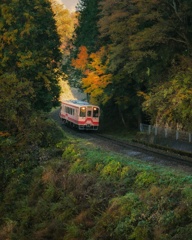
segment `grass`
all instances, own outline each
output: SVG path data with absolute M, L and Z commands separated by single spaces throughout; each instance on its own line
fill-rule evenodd
M 19 178 L 14 177 L 5 190 L 3 200 L 0 204 L 1 217 L 0 222 L 0 239 L 18 239 L 23 240 L 28 239 L 77 240 L 122 239 L 147 240 L 190 239 L 192 232 L 192 176 L 169 168 L 142 162 L 143 161 L 111 152 L 107 152 L 85 140 L 75 139 L 68 135 L 65 139 L 56 145 L 57 151 L 57 155 L 47 159 L 27 174 L 24 174 Z

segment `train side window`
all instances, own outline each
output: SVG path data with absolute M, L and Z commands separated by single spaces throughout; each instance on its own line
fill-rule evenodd
M 80 110 L 80 117 L 86 117 L 86 108 L 85 107 L 81 107 Z
M 93 109 L 93 117 L 99 117 L 99 108 L 95 107 Z

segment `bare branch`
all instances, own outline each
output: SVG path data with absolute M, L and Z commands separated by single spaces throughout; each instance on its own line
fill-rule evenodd
M 173 0 L 171 5 L 171 3 L 168 3 L 173 9 L 176 15 L 179 19 L 182 23 L 183 22 L 182 18 L 179 16 L 176 3 L 175 0 Z
M 176 42 L 185 43 L 183 44 L 187 45 L 187 42 L 181 39 L 179 39 L 171 37 L 172 38 L 168 38 L 168 40 L 172 40 Z

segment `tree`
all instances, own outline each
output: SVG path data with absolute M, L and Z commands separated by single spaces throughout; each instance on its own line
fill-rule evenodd
M 135 33 L 137 24 L 131 23 L 132 16 L 136 13 L 137 9 L 134 5 L 132 1 L 112 1 L 107 0 L 101 2 L 101 17 L 99 23 L 100 38 L 110 46 L 110 50 L 108 71 L 113 75 L 110 87 L 113 101 L 117 107 L 118 111 L 115 115 L 120 114 L 122 120 L 125 126 L 125 120 L 123 115 L 127 115 L 132 116 L 132 120 L 138 117 L 138 112 L 140 109 L 140 104 L 139 100 L 137 96 L 137 92 L 140 87 L 140 81 L 134 75 L 134 69 L 133 71 L 126 69 L 126 64 L 132 62 L 131 58 L 131 52 L 129 46 L 129 39 L 131 35 Z
M 53 18 L 53 13 L 51 9 L 50 2 L 47 0 L 23 1 L 15 1 L 13 0 L 8 2 L 4 0 L 1 6 L 1 13 L 0 48 L 0 53 L 2 60 L 0 68 L 0 74 L 2 78 L 4 74 L 14 74 L 19 81 L 25 80 L 30 82 L 34 91 L 33 99 L 31 101 L 31 94 L 26 92 L 26 100 L 30 102 L 33 109 L 48 111 L 56 104 L 59 94 L 59 87 L 57 81 L 57 76 L 59 73 L 58 66 L 61 56 L 59 49 L 60 44 L 56 29 L 55 22 Z
M 151 116 L 152 122 L 161 125 L 167 125 L 176 129 L 178 125 L 187 131 L 191 131 L 192 129 L 191 123 L 192 119 L 192 113 L 191 109 L 192 101 L 192 71 L 191 66 L 192 62 L 191 58 L 183 57 L 180 61 L 183 63 L 183 70 L 181 70 L 173 76 L 171 80 L 155 87 L 152 90 L 149 94 L 144 94 L 145 100 L 143 106 L 144 110 Z
M 78 25 L 76 29 L 75 30 L 76 38 L 74 42 L 74 46 L 75 45 L 77 49 L 81 46 L 86 46 L 88 50 L 88 52 L 92 52 L 96 51 L 100 47 L 98 43 L 98 29 L 97 24 L 99 17 L 99 10 L 98 5 L 101 0 L 80 0 L 79 4 L 77 6 L 77 11 L 79 12 L 78 19 Z
M 105 74 L 110 74 L 110 83 L 102 88 L 102 95 L 109 96 L 107 105 L 113 104 L 116 114 L 119 113 L 123 122 L 129 121 L 134 122 L 148 121 L 152 115 L 146 117 L 146 108 L 142 109 L 143 95 L 150 97 L 150 92 L 157 93 L 161 86 L 170 86 L 174 78 L 179 79 L 178 76 L 188 75 L 187 68 L 187 64 L 182 60 L 186 57 L 191 58 L 191 47 L 192 37 L 191 33 L 192 27 L 190 14 L 192 6 L 187 0 L 178 1 L 174 0 L 169 1 L 165 0 L 156 0 L 152 1 L 148 0 L 123 0 L 119 1 L 113 0 L 105 0 L 96 1 L 98 5 L 98 12 L 95 19 L 97 23 L 97 38 L 100 40 L 94 43 L 93 38 L 94 34 L 89 35 L 88 30 L 90 26 L 92 12 L 90 8 L 92 1 L 81 0 L 79 9 L 80 13 L 79 20 L 79 26 L 76 30 L 77 36 L 75 43 L 76 47 L 84 46 L 87 48 L 87 52 L 89 56 L 86 63 L 87 72 L 83 71 L 80 75 L 85 91 L 98 93 L 101 89 L 96 91 L 93 90 L 96 85 L 89 86 L 89 83 L 93 82 L 91 79 L 98 77 L 97 70 L 93 68 L 94 59 L 98 53 L 100 49 L 110 49 L 109 52 L 105 52 L 106 64 Z M 79 58 L 77 50 L 74 59 Z M 87 11 L 91 12 L 90 17 Z M 173 96 L 169 95 L 170 99 Z M 93 33 L 91 29 L 90 33 Z
M 0 24 L 0 56 L 1 60 L 0 71 L 0 157 L 0 180 L 1 190 L 6 187 L 6 184 L 15 173 L 19 177 L 30 169 L 38 164 L 39 158 L 40 147 L 46 147 L 57 138 L 51 133 L 50 129 L 56 130 L 52 124 L 48 123 L 47 119 L 42 112 L 48 111 L 58 103 L 59 89 L 57 78 L 60 74 L 59 67 L 61 56 L 59 49 L 60 43 L 56 28 L 49 0 L 36 0 L 32 1 L 16 0 L 2 0 L 0 9 L 1 13 Z
M 98 35 L 98 30 L 97 23 L 99 18 L 99 14 L 98 3 L 102 0 L 80 0 L 78 5 L 77 6 L 77 20 L 78 22 L 75 28 L 73 42 L 73 48 L 71 48 L 69 60 L 62 69 L 67 73 L 69 77 L 69 81 L 71 85 L 81 87 L 81 80 L 83 76 L 80 70 L 74 67 L 73 59 L 77 59 L 78 57 L 79 49 L 83 46 L 85 46 L 87 50 L 88 54 L 97 51 L 100 47 Z
M 109 98 L 110 100 L 110 95 L 104 94 L 104 89 L 110 84 L 111 74 L 107 73 L 107 67 L 108 63 L 107 54 L 108 50 L 104 47 L 102 48 L 98 51 L 89 55 L 88 54 L 87 49 L 84 45 L 79 48 L 79 54 L 78 52 L 77 58 L 72 60 L 72 66 L 73 66 L 81 71 L 82 77 L 81 86 L 83 90 L 84 88 L 84 92 L 88 94 L 90 102 L 97 104 L 105 103 Z
M 112 77 L 110 73 L 107 73 L 108 61 L 107 54 L 108 50 L 105 48 L 103 46 L 100 50 L 95 53 L 91 53 L 89 57 L 89 63 L 84 73 L 85 77 L 82 78 L 82 87 L 89 96 L 91 102 L 99 105 L 104 104 L 111 98 L 111 93 L 107 93 L 106 89 L 108 85 L 110 85 L 111 81 L 111 77 Z
M 77 69 L 82 70 L 80 71 L 85 71 L 88 61 L 88 55 L 87 48 L 85 46 L 82 46 L 79 48 L 79 52 L 76 59 L 72 59 L 72 66 L 73 66 Z
M 63 54 L 65 54 L 66 49 L 65 49 L 70 40 L 72 39 L 74 31 L 75 25 L 75 20 L 76 16 L 74 13 L 70 13 L 68 9 L 64 8 L 63 4 L 59 4 L 56 0 L 50 0 L 51 2 L 51 6 L 54 13 L 54 18 L 56 22 L 57 31 L 60 38 L 61 44 L 61 49 L 63 49 Z
M 137 118 L 139 123 L 141 121 L 142 101 L 138 93 L 150 91 L 153 86 L 160 82 L 167 82 L 171 79 L 171 75 L 176 72 L 173 61 L 180 65 L 179 55 L 187 54 L 191 55 L 191 23 L 190 10 L 192 5 L 184 1 L 158 1 L 135 0 L 125 1 L 110 1 L 106 0 L 101 2 L 101 17 L 99 23 L 99 30 L 102 38 L 107 40 L 110 45 L 111 51 L 109 58 L 109 70 L 113 75 L 112 81 L 113 97 L 116 103 L 120 106 L 120 110 L 126 113 L 131 114 Z
M 153 29 L 149 27 L 150 34 L 145 33 L 150 36 L 152 40 L 148 43 L 155 43 L 152 48 L 156 55 L 156 64 L 151 63 L 149 67 L 151 71 L 150 72 L 152 76 L 150 77 L 152 81 L 151 88 L 147 95 L 145 95 L 144 109 L 149 114 L 152 119 L 151 122 L 161 124 L 163 125 L 168 124 L 175 127 L 178 123 L 187 130 L 192 130 L 188 123 L 191 118 L 190 108 L 191 100 L 191 86 L 190 82 L 191 76 L 191 72 L 190 68 L 191 64 L 191 43 L 192 37 L 191 33 L 192 29 L 191 18 L 190 13 L 192 9 L 192 5 L 188 2 L 184 0 L 182 1 L 176 1 L 161 1 L 156 10 L 159 14 L 156 22 L 157 22 Z M 137 36 L 143 36 L 139 32 Z M 156 77 L 158 72 L 159 77 Z
M 30 99 L 33 100 L 34 94 L 35 96 L 34 90 L 30 81 L 26 79 L 18 79 L 15 73 L 9 74 L 11 73 L 5 73 L 0 76 L 0 110 L 1 108 L 0 115 L 0 120 L 1 124 L 0 131 L 3 130 L 8 131 L 11 135 L 19 131 L 23 131 L 27 122 L 30 120 L 28 119 L 31 114 L 32 108 L 31 109 L 32 102 L 31 104 Z

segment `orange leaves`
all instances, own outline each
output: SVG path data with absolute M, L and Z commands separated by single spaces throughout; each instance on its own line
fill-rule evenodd
M 90 72 L 86 77 L 82 79 L 82 83 L 84 88 L 86 88 L 86 92 L 91 94 L 92 92 L 92 91 L 96 90 L 100 91 L 97 89 L 105 89 L 108 84 L 110 83 L 111 75 L 111 74 L 100 75 L 100 76 L 98 75 L 94 72 Z
M 103 47 L 98 51 L 89 55 L 88 56 L 87 50 L 85 46 L 81 46 L 79 50 L 78 58 L 72 60 L 72 65 L 76 68 L 81 70 L 84 75 L 84 78 L 82 78 L 82 86 L 85 90 L 85 92 L 89 94 L 93 103 L 97 103 L 105 101 L 107 101 L 103 99 L 108 99 L 105 95 L 105 89 L 111 81 L 111 77 L 112 75 L 107 73 L 108 59 L 108 54 L 107 49 Z
M 81 71 L 85 70 L 88 60 L 88 56 L 87 49 L 85 46 L 81 46 L 79 49 L 79 53 L 77 59 L 73 59 L 72 62 L 72 66 L 73 66 L 78 69 L 83 70 Z
M 90 54 L 90 59 L 89 70 L 85 72 L 86 76 L 86 77 L 82 79 L 82 87 L 86 89 L 85 91 L 91 96 L 91 100 L 96 103 L 101 102 L 103 102 L 105 98 L 106 100 L 105 93 L 105 89 L 110 82 L 111 78 L 111 74 L 106 74 L 107 66 L 108 62 L 106 49 L 103 46 L 98 52 Z
M 0 131 L 0 137 L 9 137 L 10 135 L 8 132 L 4 131 Z
M 98 51 L 89 55 L 88 56 L 87 49 L 84 45 L 79 48 L 79 53 L 77 58 L 72 60 L 72 66 L 73 66 L 78 69 L 81 70 L 84 76 L 82 79 L 82 86 L 85 92 L 89 94 L 91 99 L 90 99 L 92 103 L 106 102 L 109 98 L 109 97 L 105 95 L 105 88 L 111 83 L 111 79 L 112 75 L 109 73 L 107 73 L 108 61 L 108 53 L 107 48 L 103 47 Z
M 105 73 L 106 71 L 106 67 L 107 69 L 106 63 L 103 61 L 105 57 L 106 53 L 105 49 L 103 46 L 98 52 L 94 53 L 91 54 L 90 57 L 92 61 L 91 60 L 91 65 L 94 70 L 95 68 L 95 72 L 96 71 L 98 75 L 101 75 Z

